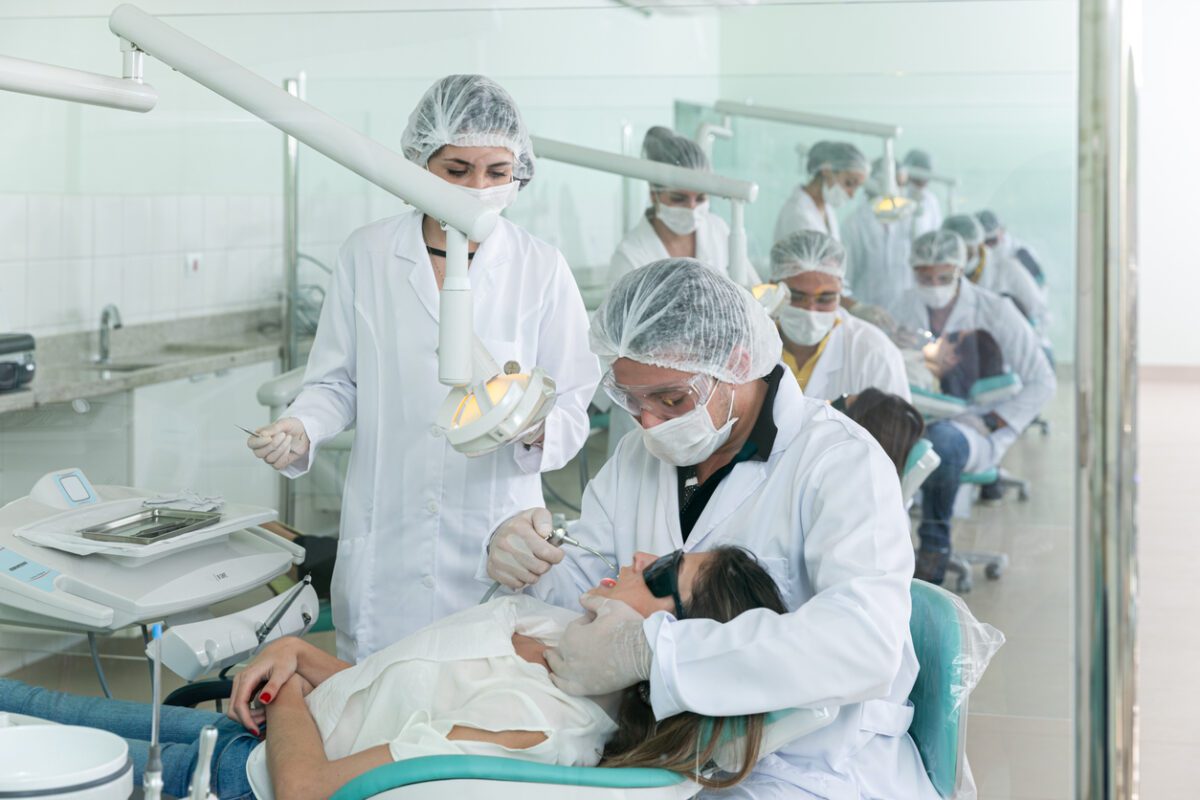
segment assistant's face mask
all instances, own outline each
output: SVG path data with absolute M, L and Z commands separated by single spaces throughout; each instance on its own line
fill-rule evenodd
M 851 199 L 850 195 L 840 183 L 835 181 L 831 184 L 825 184 L 822 188 L 822 194 L 824 202 L 828 207 L 835 209 L 842 207 Z
M 780 330 L 788 340 L 800 345 L 809 346 L 819 343 L 834 326 L 837 316 L 837 311 L 814 311 L 791 305 L 787 305 L 778 312 L 778 321 Z
M 955 299 L 958 289 L 958 279 L 949 284 L 936 286 L 917 285 L 916 289 L 921 299 L 928 308 L 934 310 L 943 308 Z
M 490 209 L 501 211 L 512 205 L 515 201 L 520 188 L 520 181 L 514 180 L 508 183 L 481 189 L 468 187 L 460 187 Z
M 708 201 L 701 202 L 694 208 L 666 205 L 656 200 L 655 207 L 655 217 L 661 221 L 669 230 L 678 235 L 687 235 L 693 233 L 697 228 L 702 217 L 708 213 Z
M 642 428 L 641 432 L 646 449 L 653 455 L 666 463 L 679 467 L 696 465 L 704 461 L 726 442 L 737 419 L 732 417 L 733 395 L 731 391 L 727 421 L 720 429 L 716 429 L 706 405 L 699 405 L 691 411 L 678 417 L 661 423 L 651 428 Z

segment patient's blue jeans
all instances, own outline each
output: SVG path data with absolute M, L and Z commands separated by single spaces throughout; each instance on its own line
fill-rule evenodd
M 940 584 L 951 549 L 951 531 L 950 526 L 955 500 L 961 481 L 961 476 L 970 456 L 970 446 L 964 434 L 947 421 L 938 421 L 927 427 L 925 437 L 932 443 L 934 451 L 941 457 L 941 463 L 921 486 L 923 506 L 922 519 L 918 529 L 922 554 L 941 557 L 929 559 L 928 563 L 938 563 L 940 568 L 934 567 L 932 572 L 921 577 Z
M 214 725 L 219 732 L 212 767 L 212 791 L 222 800 L 253 798 L 246 774 L 246 761 L 259 740 L 239 724 L 218 713 L 188 708 L 162 706 L 160 717 L 160 743 L 165 794 L 185 798 L 197 758 L 199 733 L 205 725 Z M 0 711 L 29 715 L 59 723 L 103 729 L 126 739 L 134 766 L 135 781 L 140 785 L 147 761 L 151 731 L 151 704 L 69 694 L 28 685 L 18 681 L 0 678 Z

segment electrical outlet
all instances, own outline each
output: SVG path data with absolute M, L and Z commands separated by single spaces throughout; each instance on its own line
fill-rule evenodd
M 201 272 L 203 260 L 203 254 L 199 252 L 192 252 L 185 255 L 185 278 L 198 278 Z

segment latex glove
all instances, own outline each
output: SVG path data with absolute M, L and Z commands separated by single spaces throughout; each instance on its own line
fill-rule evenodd
M 586 696 L 600 695 L 624 689 L 649 679 L 653 654 L 643 631 L 643 616 L 621 601 L 585 594 L 579 602 L 590 614 L 573 622 L 567 626 L 557 647 L 547 650 L 545 656 L 551 671 L 551 680 L 567 694 Z
M 848 309 L 851 314 L 878 327 L 890 336 L 898 327 L 892 316 L 880 306 L 859 302 L 852 307 Z
M 278 470 L 283 470 L 297 460 L 307 455 L 310 447 L 310 441 L 303 424 L 298 418 L 284 417 L 269 425 L 256 429 L 256 435 L 248 438 L 247 444 L 256 457 L 260 458 Z
M 278 695 L 284 684 L 297 675 L 298 660 L 294 637 L 283 637 L 266 646 L 248 665 L 235 675 L 228 708 L 226 715 L 257 735 L 266 713 L 259 708 L 252 707 L 252 702 L 268 703 Z
M 533 508 L 521 512 L 508 520 L 499 527 L 488 548 L 487 573 L 492 579 L 513 590 L 519 590 L 535 583 L 555 564 L 561 562 L 564 556 L 562 549 L 551 544 L 547 541 L 553 530 L 552 516 L 546 508 Z

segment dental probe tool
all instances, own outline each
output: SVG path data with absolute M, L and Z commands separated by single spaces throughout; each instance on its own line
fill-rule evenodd
M 589 552 L 601 559 L 615 575 L 619 575 L 619 571 L 616 566 L 596 550 L 579 542 L 567 533 L 564 523 L 556 518 L 556 524 L 547 540 L 550 544 L 561 548 L 563 544 L 569 544 Z M 481 600 L 480 604 L 487 603 L 501 586 L 498 581 L 493 583 Z

